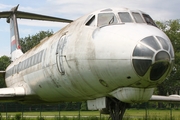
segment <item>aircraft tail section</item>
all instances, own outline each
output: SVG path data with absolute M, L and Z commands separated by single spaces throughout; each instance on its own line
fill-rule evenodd
M 74 21 L 72 20 L 61 18 L 49 16 L 39 14 L 29 13 L 30 12 L 17 11 L 19 5 L 17 5 L 17 6 L 13 8 L 9 11 L 4 11 L 0 12 L 0 18 L 7 18 L 7 22 L 10 23 L 10 28 L 11 32 L 10 30 L 11 36 L 11 60 L 13 61 L 18 58 L 22 55 L 23 55 L 23 53 L 21 49 L 19 35 L 17 20 L 17 18 L 25 19 L 38 20 L 52 21 L 57 22 L 61 22 L 70 23 Z
M 10 23 L 10 33 L 11 49 L 11 60 L 13 61 L 18 58 L 22 55 L 23 55 L 23 53 L 21 49 L 20 43 L 19 34 L 18 28 L 16 15 L 15 13 L 17 10 L 19 5 L 11 9 L 12 13 L 9 17 L 8 19 L 7 17 L 7 22 Z

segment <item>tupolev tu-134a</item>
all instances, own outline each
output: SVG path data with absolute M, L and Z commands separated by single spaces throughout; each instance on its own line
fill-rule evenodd
M 7 88 L 0 88 L 0 102 L 17 102 L 33 104 L 52 103 L 74 101 L 87 101 L 89 111 L 99 109 L 103 113 L 109 113 L 111 118 L 114 120 L 122 119 L 124 113 L 128 105 L 129 104 L 134 103 L 145 102 L 150 100 L 155 101 L 172 101 L 179 102 L 180 100 L 179 95 L 163 96 L 157 96 L 153 95 L 154 88 L 165 80 L 173 68 L 174 52 L 171 42 L 167 36 L 156 25 L 151 17 L 147 14 L 138 10 L 132 10 L 125 8 L 111 8 L 99 10 L 86 15 L 76 20 L 72 20 L 49 16 L 20 11 L 17 10 L 19 6 L 17 6 L 8 11 L 0 12 L 0 18 L 7 18 L 7 22 L 10 23 L 11 58 L 12 62 L 5 71 L 1 71 L 0 75 L 4 75 Z M 68 25 L 51 36 L 45 38 L 36 46 L 24 54 L 21 49 L 18 29 L 17 18 L 63 22 L 69 23 Z

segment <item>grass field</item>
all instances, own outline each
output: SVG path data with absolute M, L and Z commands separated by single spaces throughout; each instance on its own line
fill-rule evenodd
M 124 120 L 145 120 L 143 119 L 150 120 L 180 120 L 180 110 L 146 110 L 148 111 L 144 110 L 128 109 L 130 110 L 127 110 L 124 116 Z M 8 118 L 12 118 L 18 114 L 21 115 L 23 114 L 24 117 L 34 119 L 38 117 L 39 116 L 43 117 L 43 119 L 51 120 L 56 118 L 59 116 L 59 112 L 58 111 L 56 112 L 22 112 L 8 112 L 7 114 Z M 61 120 L 75 120 L 77 119 L 72 119 L 74 116 L 74 118 L 78 118 L 79 116 L 79 111 L 60 111 Z M 95 120 L 100 120 L 100 115 L 99 111 L 80 111 L 80 116 L 83 117 L 88 117 L 92 118 L 92 117 L 96 117 L 96 119 L 94 118 L 92 119 Z M 107 120 L 109 116 L 107 115 L 101 115 L 102 120 Z M 0 114 L 4 117 L 6 117 L 6 113 L 2 113 Z M 83 120 L 82 117 L 81 120 Z M 16 118 L 15 120 L 17 120 Z M 88 120 L 90 120 L 89 118 Z M 67 117 L 64 117 L 65 116 Z M 63 118 L 65 119 L 62 119 Z
M 125 114 L 126 117 L 135 118 L 152 118 L 154 120 L 172 120 L 170 119 L 174 120 L 177 119 L 175 120 L 180 120 L 180 110 L 154 110 L 150 109 L 152 110 L 146 110 L 148 111 L 144 110 L 129 109 L 131 110 L 127 110 Z

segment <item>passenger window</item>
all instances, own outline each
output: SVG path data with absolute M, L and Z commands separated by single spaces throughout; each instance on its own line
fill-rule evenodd
M 140 14 L 138 13 L 133 12 L 132 14 L 134 18 L 137 23 L 144 23 L 144 22 Z
M 19 70 L 17 70 L 18 72 L 21 71 L 22 67 L 22 64 L 23 63 L 19 62 L 18 67 L 17 69 Z
M 118 13 L 121 20 L 121 22 L 132 22 L 132 19 L 129 13 L 127 12 L 120 12 Z
M 143 16 L 145 20 L 147 23 L 147 24 L 152 25 L 156 27 L 157 27 L 153 20 L 149 15 L 145 14 L 143 14 Z
M 95 26 L 95 15 L 85 24 L 88 26 Z
M 99 14 L 98 15 L 98 27 L 103 26 L 114 24 L 117 24 L 117 20 L 114 14 L 112 13 L 101 13 Z

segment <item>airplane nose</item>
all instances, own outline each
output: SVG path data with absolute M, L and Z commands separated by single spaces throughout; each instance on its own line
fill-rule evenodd
M 135 70 L 138 75 L 142 77 L 146 76 L 148 75 L 150 80 L 152 81 L 156 81 L 161 79 L 165 79 L 170 71 L 169 69 L 171 69 L 174 58 L 174 52 L 171 44 L 170 41 L 158 36 L 150 36 L 141 40 L 136 46 L 133 52 L 132 62 Z
M 170 57 L 168 53 L 164 51 L 161 51 L 157 53 L 155 57 L 155 62 L 152 66 L 150 73 L 150 80 L 154 81 L 160 79 L 158 78 L 162 78 L 161 77 L 167 70 L 170 66 L 169 62 L 170 64 Z

